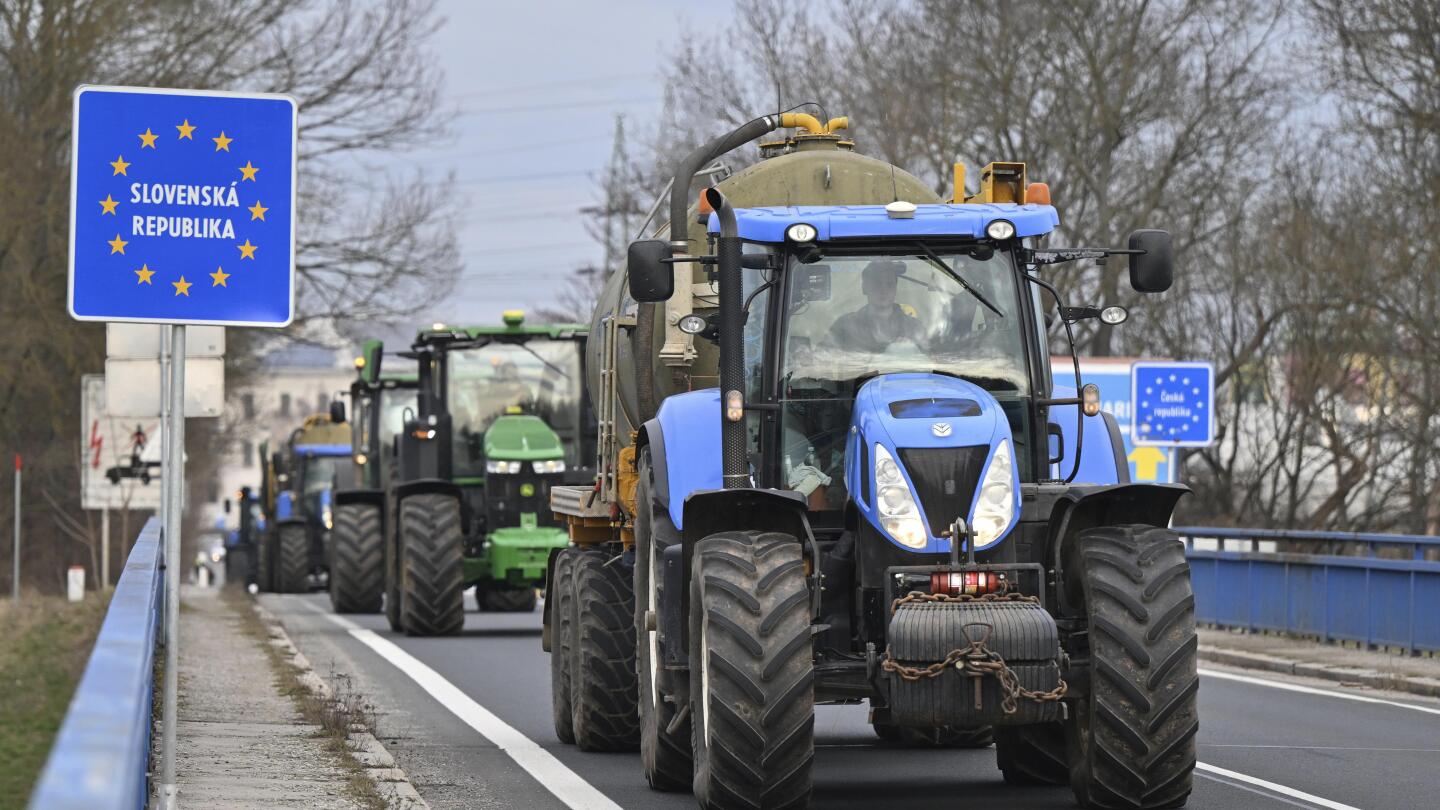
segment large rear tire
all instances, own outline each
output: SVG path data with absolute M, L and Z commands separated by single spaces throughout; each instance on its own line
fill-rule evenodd
M 1087 529 L 1076 536 L 1078 569 L 1069 569 L 1081 578 L 1088 625 L 1089 691 L 1076 699 L 1068 731 L 1072 753 L 1071 786 L 1080 804 L 1090 808 L 1127 808 L 1151 810 L 1184 806 L 1191 789 L 1196 752 L 1198 673 L 1193 593 L 1182 545 L 1173 532 L 1152 526 L 1129 525 Z
M 536 591 L 533 587 L 517 588 L 489 588 L 480 585 L 476 590 L 477 607 L 482 611 L 520 613 L 534 612 L 537 602 Z
M 546 609 L 550 611 L 552 636 L 550 659 L 552 717 L 557 738 L 561 743 L 575 744 L 573 716 L 571 676 L 571 662 L 574 643 L 573 615 L 574 611 L 573 561 L 578 549 L 567 547 L 559 552 L 555 559 L 546 600 Z
M 691 731 L 688 712 L 671 733 L 670 728 L 681 709 L 675 698 L 684 693 L 674 681 L 677 676 L 662 666 L 658 629 L 648 629 L 649 616 L 658 617 L 663 598 L 663 585 L 652 579 L 658 569 L 661 550 L 654 537 L 650 495 L 653 486 L 650 451 L 648 446 L 639 452 L 635 524 L 636 560 L 634 569 L 635 621 L 637 632 L 638 713 L 640 725 L 640 753 L 645 776 L 652 789 L 666 791 L 689 791 L 693 781 L 693 765 Z M 678 644 L 681 639 L 670 639 L 669 643 Z
M 459 503 L 456 498 L 441 494 L 416 494 L 401 500 L 400 525 L 401 622 L 407 635 L 422 636 L 454 635 L 462 629 L 464 621 L 463 590 L 463 553 Z
M 334 526 L 331 534 L 332 554 L 329 583 L 332 606 L 336 613 L 376 613 L 381 610 L 385 587 L 383 534 L 380 508 L 372 504 L 354 503 L 338 506 L 334 511 Z
M 384 612 L 390 629 L 394 632 L 403 632 L 402 611 L 402 594 L 400 584 L 398 541 L 398 527 L 397 536 L 393 543 L 388 537 L 385 541 L 385 583 Z
M 1058 722 L 1030 726 L 1002 727 L 995 730 L 995 741 L 997 764 L 1006 783 L 1019 786 L 1042 785 L 1063 785 L 1069 783 L 1069 769 L 1064 725 Z
M 576 555 L 574 563 L 574 619 L 575 645 L 572 667 L 572 703 L 574 736 L 580 750 L 596 752 L 628 752 L 638 749 L 637 684 L 635 660 L 636 644 L 633 585 L 630 568 L 621 564 L 623 558 L 610 557 L 600 551 L 585 551 Z
M 303 593 L 307 591 L 307 578 L 310 571 L 310 547 L 308 533 L 304 525 L 292 524 L 285 524 L 278 527 L 277 538 L 277 557 L 275 569 L 275 590 L 280 593 Z
M 814 749 L 813 658 L 808 591 L 800 542 L 789 535 L 771 532 L 735 531 L 713 534 L 696 545 L 692 572 L 689 650 L 694 791 L 699 805 L 707 810 L 775 810 L 807 807 L 811 796 Z

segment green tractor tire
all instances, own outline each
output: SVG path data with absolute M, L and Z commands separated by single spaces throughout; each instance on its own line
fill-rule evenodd
M 330 594 L 333 610 L 338 613 L 377 613 L 381 609 L 385 587 L 384 554 L 381 511 L 375 504 L 353 503 L 337 507 L 334 511 L 334 524 L 331 536 Z
M 277 529 L 277 552 L 273 571 L 275 591 L 281 593 L 303 593 L 307 591 L 307 579 L 310 569 L 310 547 L 308 533 L 303 525 L 293 524 L 283 524 Z
M 459 501 L 450 495 L 432 494 L 411 495 L 400 502 L 400 556 L 401 622 L 405 634 L 416 636 L 456 635 L 464 625 L 463 580 L 463 556 Z
M 505 588 L 481 585 L 476 588 L 476 599 L 479 610 L 493 612 L 524 613 L 533 612 L 537 604 L 536 590 L 532 587 L 514 588 Z

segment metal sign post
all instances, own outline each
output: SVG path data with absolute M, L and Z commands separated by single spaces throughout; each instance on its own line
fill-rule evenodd
M 185 325 L 169 326 L 171 361 L 169 365 L 169 380 L 164 432 L 165 459 L 162 470 L 165 486 L 164 540 L 165 544 L 165 631 L 167 651 L 163 690 L 163 730 L 161 803 L 164 808 L 176 807 L 175 751 L 178 680 L 177 652 L 179 648 L 178 608 L 181 564 L 181 524 L 183 507 L 185 335 Z
M 184 486 L 184 420 L 186 416 L 186 325 L 286 327 L 293 319 L 298 115 L 296 101 L 288 96 L 147 88 L 81 86 L 75 91 L 72 146 L 70 276 L 67 302 L 71 316 L 82 321 L 169 324 L 168 363 L 162 363 L 161 379 L 164 385 L 162 493 L 165 552 L 164 667 L 160 807 L 172 810 L 177 806 L 175 751 L 179 645 L 179 594 Z

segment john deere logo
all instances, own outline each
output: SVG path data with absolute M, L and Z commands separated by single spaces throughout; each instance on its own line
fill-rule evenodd
M 937 437 L 947 437 L 951 435 L 952 427 L 949 423 L 943 422 L 938 422 L 931 425 L 932 433 Z

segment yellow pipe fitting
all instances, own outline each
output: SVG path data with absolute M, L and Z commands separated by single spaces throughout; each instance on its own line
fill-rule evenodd
M 803 129 L 808 133 L 814 135 L 821 135 L 826 134 L 825 128 L 814 116 L 807 113 L 781 113 L 781 126 L 787 128 L 794 128 Z
M 845 130 L 849 128 L 849 120 L 847 115 L 830 119 L 825 125 L 825 129 L 827 133 L 833 133 L 840 130 Z

